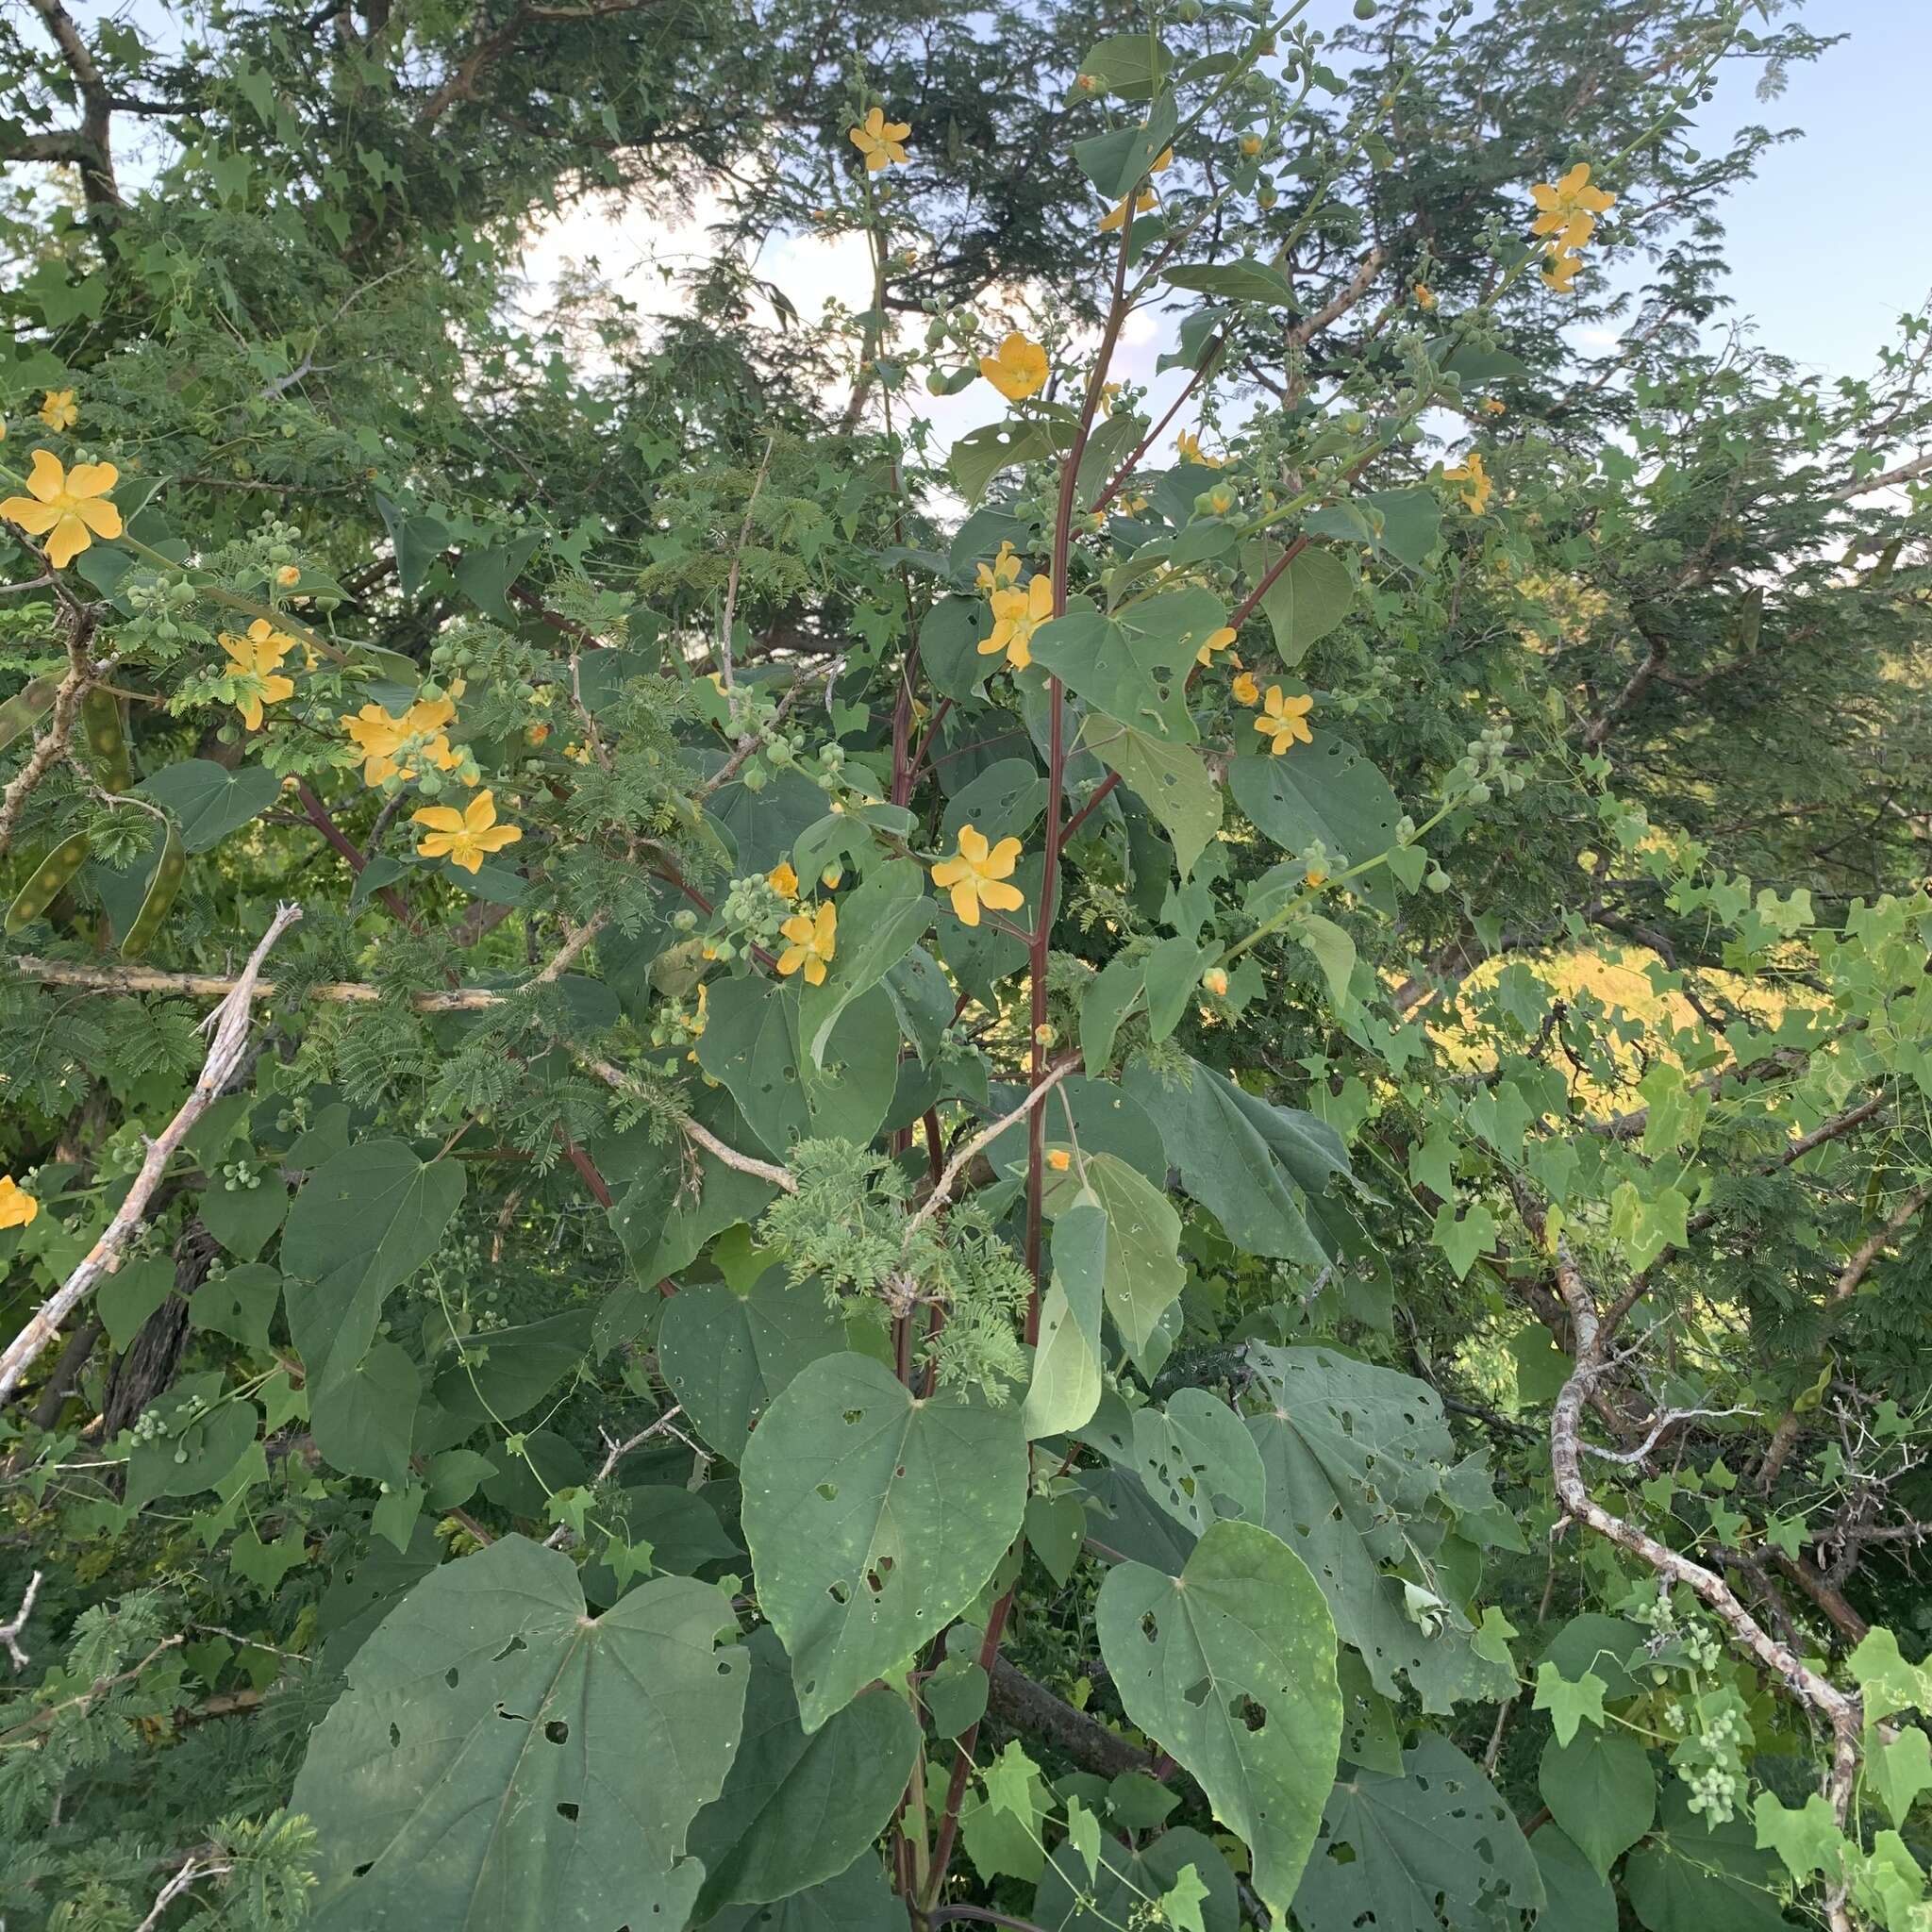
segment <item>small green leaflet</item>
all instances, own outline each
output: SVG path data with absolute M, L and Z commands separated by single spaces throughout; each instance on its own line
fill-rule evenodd
M 1606 1722 L 1603 1701 L 1608 1687 L 1602 1678 L 1588 1671 L 1575 1682 L 1565 1678 L 1557 1666 L 1547 1659 L 1539 1663 L 1533 1709 L 1550 1711 L 1557 1744 L 1569 1745 L 1584 1720 L 1600 1728 Z

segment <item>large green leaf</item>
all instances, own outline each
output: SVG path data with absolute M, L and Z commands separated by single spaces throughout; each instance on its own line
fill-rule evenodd
M 1665 1792 L 1658 1827 L 1648 1842 L 1628 1857 L 1622 1874 L 1623 1888 L 1638 1921 L 1650 1932 L 1788 1932 L 1789 1924 L 1773 1888 L 1783 1874 L 1775 1853 L 1758 1848 L 1752 1820 L 1741 1813 L 1714 1827 L 1689 1810 L 1687 1790 L 1674 1779 Z
M 801 994 L 800 1031 L 814 1070 L 823 1072 L 838 1021 L 867 992 L 879 984 L 928 929 L 937 914 L 937 902 L 925 894 L 922 868 L 908 858 L 874 864 L 840 908 L 837 951 L 822 985 L 805 987 Z M 876 1027 L 883 1018 L 891 1031 L 890 1008 L 875 1000 L 867 1008 L 868 1023 Z M 854 1042 L 846 1038 L 840 1045 L 849 1057 Z
M 1525 1932 L 1544 1905 L 1543 1884 L 1527 1842 L 1508 1807 L 1476 1766 L 1444 1738 L 1425 1730 L 1407 1757 L 1403 1778 L 1358 1769 L 1335 1786 L 1322 1817 L 1320 1840 L 1293 1903 L 1296 1923 L 1307 1932 L 1352 1932 L 1368 1924 L 1384 1932 Z
M 1033 637 L 1034 659 L 1088 704 L 1115 720 L 1170 742 L 1191 742 L 1196 733 L 1186 704 L 1187 681 L 1202 641 L 1224 623 L 1224 605 L 1206 590 L 1184 590 L 1158 593 L 1108 618 L 1084 598 L 1072 599 L 1065 615 L 1043 625 Z
M 876 1857 L 864 1856 L 839 1876 L 767 1907 L 729 1907 L 706 1924 L 705 1932 L 905 1932 L 907 1913 L 904 1904 L 892 1893 Z
M 321 1866 L 312 1909 L 316 1932 L 356 1932 L 393 1923 L 423 1932 L 523 1932 L 536 1924 L 610 1932 L 620 1925 L 684 1924 L 705 1873 L 686 1850 L 686 1833 L 701 1806 L 719 1795 L 736 1749 L 749 1671 L 728 1600 L 715 1586 L 661 1577 L 634 1590 L 601 1618 L 590 1618 L 571 1559 L 513 1535 L 432 1573 L 393 1609 L 349 1663 L 349 1688 L 311 1738 L 291 1804 L 314 1823 Z
M 1617 1932 L 1619 1919 L 1617 1896 L 1614 1889 L 1600 1876 L 1574 1842 L 1555 1824 L 1547 1823 L 1530 1838 L 1531 1848 L 1545 1889 L 1546 1904 L 1541 1923 L 1561 1932 Z
M 1299 553 L 1264 593 L 1261 606 L 1271 624 L 1278 656 L 1284 667 L 1293 670 L 1315 642 L 1334 629 L 1347 616 L 1356 593 L 1355 580 L 1345 562 L 1332 551 L 1311 546 Z M 1257 582 L 1280 556 L 1279 546 L 1260 541 L 1245 550 L 1242 561 Z
M 1096 1199 L 1107 1216 L 1104 1288 L 1107 1307 L 1131 1354 L 1140 1359 L 1153 1343 L 1164 1315 L 1179 1297 L 1187 1274 L 1177 1255 L 1181 1222 L 1165 1194 L 1143 1175 L 1113 1154 L 1100 1153 L 1087 1157 L 1082 1167 L 1050 1178 L 1042 1205 L 1051 1217 L 1077 1205 L 1085 1192 Z
M 459 1161 L 421 1162 L 406 1141 L 381 1139 L 360 1142 L 329 1158 L 312 1172 L 289 1210 L 280 1246 L 282 1273 L 304 1283 L 287 1294 L 291 1336 L 308 1370 L 310 1384 L 354 1368 L 370 1346 L 386 1295 L 435 1254 L 465 1194 L 465 1175 Z
M 1264 1516 L 1265 1474 L 1255 1441 L 1240 1417 L 1224 1402 L 1205 1389 L 1190 1388 L 1177 1391 L 1164 1407 L 1152 1406 L 1134 1411 L 1134 1460 L 1137 1474 L 1155 1502 L 1197 1537 L 1222 1517 L 1261 1522 Z
M 763 1627 L 748 1641 L 753 1664 L 739 1749 L 719 1799 L 700 1812 L 691 1828 L 690 1846 L 707 1869 L 697 1911 L 705 1917 L 729 1904 L 763 1904 L 790 1896 L 843 1872 L 864 1854 L 890 1821 L 904 1793 L 919 1744 L 919 1727 L 905 1698 L 880 1686 L 866 1691 L 808 1736 L 801 1727 L 786 1657 L 774 1633 Z
M 765 1147 L 781 1158 L 801 1138 L 842 1138 L 862 1145 L 875 1133 L 890 1106 L 897 1074 L 899 1032 L 891 1001 L 875 984 L 826 1023 L 828 1064 L 821 1072 L 803 1053 L 800 992 L 756 974 L 717 983 L 709 995 L 708 1024 L 696 1049 L 704 1072 L 724 1084 Z
M 435 1389 L 437 1399 L 454 1412 L 504 1423 L 524 1415 L 584 1362 L 591 1345 L 592 1313 L 589 1308 L 575 1308 L 531 1323 L 458 1338 L 453 1343 L 456 1355 L 439 1373 Z
M 1545 1743 L 1539 1768 L 1539 1790 L 1554 1819 L 1584 1853 L 1600 1876 L 1607 1878 L 1615 1860 L 1648 1831 L 1656 1816 L 1657 1780 L 1645 1748 L 1636 1737 L 1587 1725 L 1563 1745 L 1553 1737 Z
M 752 1436 L 742 1465 L 743 1524 L 762 1607 L 791 1656 L 803 1724 L 813 1732 L 882 1672 L 902 1661 L 972 1602 L 1020 1529 L 1026 1492 L 1027 1455 L 1017 1405 L 1002 1412 L 966 1396 L 916 1399 L 881 1364 L 849 1352 L 812 1362 L 775 1398 Z
M 1295 302 L 1294 291 L 1280 269 L 1251 255 L 1228 263 L 1190 265 L 1165 270 L 1163 278 L 1174 287 L 1234 300 L 1249 300 L 1291 307 Z
M 1098 755 L 1140 798 L 1173 841 L 1179 875 L 1185 880 L 1197 858 L 1222 828 L 1223 795 L 1197 750 L 1187 744 L 1170 742 L 1102 715 L 1090 714 L 1081 730 L 1080 746 Z
M 651 1149 L 646 1166 L 610 1211 L 610 1220 L 640 1280 L 650 1287 L 686 1267 L 713 1236 L 741 1222 L 755 1222 L 778 1191 L 773 1183 L 732 1167 L 701 1150 L 695 1150 L 695 1185 L 688 1185 L 676 1146 Z M 726 1090 L 717 1088 L 695 1096 L 692 1117 L 728 1146 L 756 1155 L 755 1140 Z
M 1399 1695 L 1398 1674 L 1407 1676 L 1429 1711 L 1445 1711 L 1463 1697 L 1508 1695 L 1514 1673 L 1472 1649 L 1470 1622 L 1452 1602 L 1440 1605 L 1431 1635 L 1412 1614 L 1399 1566 L 1434 1595 L 1432 1559 L 1445 1534 L 1449 1511 L 1441 1491 L 1455 1452 L 1438 1396 L 1419 1380 L 1321 1348 L 1253 1347 L 1248 1357 L 1269 1406 L 1248 1421 L 1267 1475 L 1266 1521 L 1304 1557 L 1320 1584 L 1341 1637 L 1360 1652 L 1377 1690 Z
M 1177 1579 L 1135 1562 L 1117 1566 L 1103 1583 L 1093 1612 L 1100 1649 L 1128 1717 L 1198 1779 L 1219 1819 L 1250 1847 L 1257 1893 L 1284 1921 L 1319 1826 L 1321 1800 L 1337 1764 L 1341 1724 L 1333 1625 L 1321 1592 L 1302 1562 L 1280 1539 L 1257 1524 L 1220 1521 L 1201 1538 Z
M 1108 1259 L 1108 1220 L 1098 1197 L 1086 1191 L 1057 1217 L 1052 1233 L 1050 1283 L 1041 1304 L 1039 1342 L 1034 1352 L 1032 1376 L 1021 1413 L 1028 1440 L 1076 1430 L 1091 1419 L 1099 1404 L 1103 1385 L 1102 1308 Z
M 211 760 L 193 758 L 162 768 L 147 776 L 135 790 L 169 812 L 180 826 L 183 848 L 190 854 L 204 852 L 268 808 L 279 793 L 280 782 L 275 774 L 260 766 L 243 765 L 232 772 Z
M 1344 854 L 1350 866 L 1375 858 L 1395 845 L 1401 805 L 1380 772 L 1353 746 L 1324 729 L 1315 729 L 1310 743 L 1291 746 L 1283 756 L 1243 755 L 1229 761 L 1228 783 L 1236 803 L 1261 832 L 1292 857 L 1319 840 L 1332 860 Z M 1378 908 L 1393 911 L 1395 894 L 1387 866 L 1351 882 L 1351 887 Z
M 705 1441 L 734 1463 L 741 1462 L 752 1431 L 774 1397 L 811 1361 L 842 1352 L 847 1346 L 844 1324 L 814 1280 L 793 1287 L 782 1268 L 772 1268 L 742 1296 L 720 1282 L 684 1288 L 665 1307 L 658 1334 L 658 1359 L 664 1377 Z
M 408 1352 L 392 1341 L 376 1341 L 360 1360 L 318 1377 L 309 1400 L 311 1432 L 318 1453 L 336 1471 L 387 1482 L 399 1489 L 410 1479 L 408 1463 L 414 1422 L 422 1390 L 421 1374 Z
M 1276 1157 L 1274 1142 L 1292 1153 L 1300 1143 L 1315 1155 L 1321 1142 L 1311 1132 L 1296 1132 L 1308 1116 L 1271 1118 L 1281 1111 L 1255 1103 L 1223 1074 L 1191 1060 L 1188 1078 L 1171 1083 L 1144 1064 L 1135 1064 L 1126 1076 L 1127 1091 L 1158 1123 L 1169 1156 L 1189 1193 L 1215 1213 L 1233 1243 L 1251 1254 L 1294 1259 L 1320 1270 L 1329 1259 L 1296 1196 L 1294 1182 L 1304 1176 L 1286 1170 Z M 1311 1162 L 1303 1172 L 1312 1181 L 1316 1171 Z

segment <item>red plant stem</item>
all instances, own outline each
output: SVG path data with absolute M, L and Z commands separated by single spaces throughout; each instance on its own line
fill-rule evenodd
M 309 821 L 358 876 L 368 865 L 368 858 L 341 829 L 325 805 L 304 779 L 297 778 L 295 788 L 297 798 Z M 420 934 L 421 928 L 402 896 L 391 887 L 378 888 L 375 897 L 410 932 Z
M 949 1782 L 938 1837 L 936 1840 L 925 1908 L 929 1911 L 941 1899 L 958 1828 L 959 1814 L 981 1725 L 976 1722 L 958 1740 L 958 1755 Z M 992 1607 L 978 1657 L 980 1668 L 990 1674 L 1016 1593 L 1011 1589 Z
M 1310 539 L 1305 534 L 1296 538 L 1285 547 L 1282 554 L 1257 582 L 1249 594 L 1231 615 L 1227 626 L 1237 632 L 1260 603 L 1268 591 L 1308 544 Z
M 1224 334 L 1218 337 L 1206 352 L 1186 385 L 1161 418 L 1128 456 L 1090 508 L 1090 514 L 1097 514 L 1113 499 L 1188 400 L 1211 374 L 1225 347 L 1227 339 Z
M 1080 824 L 1120 785 L 1120 774 L 1116 772 L 1109 774 L 1094 790 L 1086 802 L 1068 822 L 1061 834 L 1062 846 L 1071 841 Z
M 608 1210 L 613 1206 L 613 1199 L 608 1185 L 589 1155 L 574 1141 L 565 1139 L 564 1145 L 566 1156 L 600 1206 Z
M 953 699 L 947 697 L 942 699 L 930 717 L 912 754 L 910 764 L 910 776 L 915 778 L 924 764 L 938 729 L 953 707 Z

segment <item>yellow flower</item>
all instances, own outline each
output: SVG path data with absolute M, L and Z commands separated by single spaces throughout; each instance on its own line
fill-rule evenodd
M 1008 400 L 1018 401 L 1035 394 L 1044 387 L 1048 376 L 1048 359 L 1043 346 L 1033 341 L 1017 330 L 1007 335 L 993 355 L 980 358 L 980 372 Z
M 1443 470 L 1443 480 L 1460 484 L 1459 495 L 1466 507 L 1475 515 L 1483 514 L 1493 491 L 1493 479 L 1487 475 L 1480 451 L 1471 451 L 1463 463 Z
M 1098 396 L 1098 407 L 1103 417 L 1110 415 L 1111 408 L 1121 392 L 1124 385 L 1120 381 L 1103 382 Z
M 1121 508 L 1124 514 L 1130 516 L 1137 515 L 1147 508 L 1149 500 L 1143 493 L 1130 496 L 1124 495 L 1121 501 Z
M 1314 867 L 1309 867 L 1305 873 L 1305 884 L 1312 889 L 1319 889 L 1325 884 L 1328 876 L 1325 872 Z
M 1546 286 L 1560 293 L 1573 293 L 1574 278 L 1584 265 L 1583 257 L 1573 250 L 1547 243 L 1549 252 L 1548 258 L 1541 270 L 1541 277 Z
M 1608 209 L 1617 198 L 1611 193 L 1590 186 L 1590 164 L 1579 161 L 1555 183 L 1542 182 L 1532 185 L 1531 195 L 1540 212 L 1532 225 L 1532 233 L 1541 236 L 1559 235 L 1562 246 L 1573 249 L 1587 242 L 1593 228 L 1595 216 Z
M 51 452 L 39 448 L 33 452 L 26 496 L 11 496 L 0 502 L 0 516 L 32 536 L 49 536 L 45 553 L 54 568 L 64 568 L 74 557 L 91 546 L 95 536 L 111 539 L 122 535 L 122 516 L 108 496 L 119 477 L 115 466 L 108 463 L 77 464 L 70 473 Z
M 1492 397 L 1483 399 L 1480 406 L 1483 412 L 1492 416 L 1500 416 L 1506 412 L 1507 406 L 1501 399 Z
M 1166 171 L 1171 165 L 1174 159 L 1174 149 L 1169 145 L 1150 165 L 1149 174 L 1158 175 Z
M 1312 743 L 1312 734 L 1306 721 L 1314 702 L 1310 696 L 1285 696 L 1278 686 L 1270 686 L 1266 693 L 1263 716 L 1254 721 L 1254 728 L 1273 741 L 1269 746 L 1272 756 L 1282 756 L 1295 743 Z
M 1197 663 L 1205 667 L 1211 667 L 1217 653 L 1232 649 L 1237 634 L 1233 627 L 1223 626 L 1213 631 L 1204 640 L 1197 652 Z
M 999 911 L 1017 910 L 1024 902 L 1020 889 L 1003 882 L 1010 877 L 1022 849 L 1020 839 L 1008 837 L 990 846 L 987 838 L 971 824 L 962 826 L 958 835 L 958 857 L 938 862 L 930 869 L 935 885 L 949 892 L 955 915 L 968 927 L 979 924 L 981 906 Z
M 1099 233 L 1118 232 L 1125 224 L 1129 198 L 1124 196 L 1120 203 L 1102 217 L 1098 225 Z M 1135 213 L 1146 213 L 1155 208 L 1158 199 L 1151 188 L 1143 188 L 1134 201 Z
M 909 157 L 902 142 L 909 132 L 909 124 L 886 122 L 882 108 L 873 107 L 862 124 L 849 129 L 849 139 L 860 151 L 868 173 L 876 173 L 895 163 L 906 164 Z
M 47 391 L 39 413 L 42 421 L 50 431 L 59 432 L 74 427 L 79 419 L 75 390 Z
M 1224 516 L 1232 509 L 1235 500 L 1233 491 L 1224 485 L 1218 485 L 1208 492 L 1208 506 L 1211 512 L 1218 516 Z
M 975 580 L 978 588 L 989 594 L 1010 587 L 1017 582 L 1022 564 L 1009 541 L 1003 541 L 998 553 L 990 565 L 983 561 L 976 566 Z
M 1239 142 L 1240 152 L 1244 158 L 1255 158 L 1260 155 L 1263 144 L 1262 137 L 1253 134 L 1241 136 Z
M 299 568 L 293 565 L 283 565 L 275 571 L 275 581 L 278 587 L 285 589 L 292 588 L 299 582 L 301 574 Z
M 1225 458 L 1208 456 L 1201 451 L 1197 432 L 1183 430 L 1177 436 L 1175 445 L 1176 454 L 1183 461 L 1211 468 L 1219 468 L 1224 465 Z
M 421 741 L 419 754 L 439 770 L 451 770 L 461 761 L 449 743 L 444 728 L 454 722 L 455 701 L 446 696 L 436 700 L 419 699 L 400 718 L 373 703 L 364 706 L 355 717 L 343 716 L 340 721 L 365 758 L 363 774 L 365 785 L 376 786 L 398 774 L 407 780 L 417 775 L 414 764 L 405 764 L 399 753 L 413 741 Z
M 1243 671 L 1233 679 L 1230 688 L 1237 701 L 1245 706 L 1253 706 L 1260 702 L 1260 691 L 1256 678 L 1252 673 Z
M 1045 1157 L 1048 1167 L 1055 1173 L 1066 1173 L 1071 1168 L 1071 1154 L 1069 1150 L 1057 1148 L 1048 1151 Z
M 826 975 L 826 966 L 836 953 L 837 908 L 828 902 L 817 908 L 816 914 L 803 909 L 782 923 L 779 931 L 788 943 L 778 959 L 778 973 L 786 977 L 802 970 L 807 985 L 822 985 Z
M 1201 984 L 1209 994 L 1217 998 L 1225 996 L 1228 989 L 1228 975 L 1223 968 L 1214 967 L 1207 970 L 1202 976 Z
M 493 792 L 486 789 L 478 792 L 462 810 L 446 807 L 425 808 L 412 813 L 412 820 L 429 830 L 416 848 L 419 856 L 428 858 L 446 857 L 455 865 L 475 874 L 479 872 L 484 857 L 522 839 L 520 827 L 497 824 Z
M 20 1189 L 10 1175 L 0 1176 L 0 1229 L 25 1226 L 37 1217 L 40 1205 L 35 1197 Z
M 831 864 L 823 869 L 820 877 L 820 883 L 827 891 L 836 891 L 842 882 L 843 876 L 842 865 Z
M 1418 307 L 1426 312 L 1434 309 L 1437 305 L 1437 297 L 1425 283 L 1419 282 L 1414 287 L 1413 293 Z
M 249 730 L 260 728 L 264 705 L 278 703 L 294 693 L 293 680 L 277 673 L 284 658 L 295 647 L 295 640 L 276 630 L 264 618 L 254 620 L 245 638 L 220 632 L 217 640 L 230 661 L 225 674 L 241 686 L 241 693 L 235 701 L 238 711 Z
M 788 903 L 796 901 L 799 891 L 799 881 L 795 870 L 789 860 L 782 860 L 766 874 L 767 883 Z
M 1053 595 L 1050 576 L 1036 573 L 1024 591 L 1016 587 L 995 591 L 990 601 L 995 622 L 992 632 L 977 645 L 979 655 L 995 655 L 1004 652 L 1012 670 L 1025 669 L 1031 662 L 1030 640 L 1036 631 L 1052 614 Z

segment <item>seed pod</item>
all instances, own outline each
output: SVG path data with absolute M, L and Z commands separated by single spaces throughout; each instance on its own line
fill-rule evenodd
M 33 727 L 40 716 L 51 707 L 58 691 L 58 679 L 51 675 L 34 679 L 18 692 L 0 705 L 0 750 Z
M 186 857 L 179 831 L 170 820 L 159 858 L 140 908 L 120 946 L 123 958 L 132 959 L 142 956 L 151 942 L 170 909 L 185 875 Z
M 89 690 L 82 700 L 81 718 L 86 741 L 104 789 L 115 794 L 128 790 L 132 783 L 131 758 L 119 699 L 110 692 L 97 688 Z
M 91 842 L 86 832 L 77 832 L 61 841 L 47 855 L 12 901 L 6 917 L 5 930 L 11 935 L 42 915 L 88 858 Z

